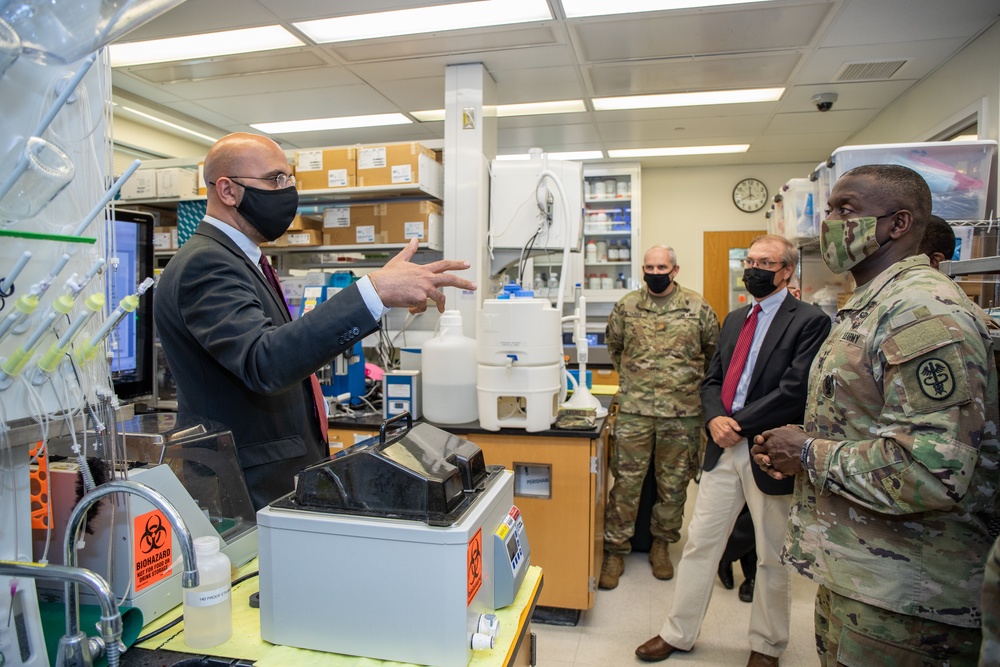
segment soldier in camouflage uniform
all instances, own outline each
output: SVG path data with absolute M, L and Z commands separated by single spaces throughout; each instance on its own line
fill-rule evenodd
M 992 667 L 1000 664 L 1000 537 L 989 552 L 986 562 L 981 604 L 982 614 L 982 640 L 979 663 L 980 667 Z
M 785 426 L 760 435 L 751 453 L 772 478 L 798 474 L 783 559 L 795 569 L 818 583 L 815 632 L 822 665 L 974 665 L 979 653 L 983 564 L 993 539 L 988 524 L 996 515 L 998 499 L 997 380 L 990 337 L 961 289 L 931 266 L 918 248 L 930 210 L 930 189 L 917 173 L 899 165 L 869 165 L 848 171 L 836 184 L 829 200 L 830 216 L 821 226 L 821 251 L 831 271 L 851 271 L 859 288 L 838 315 L 831 334 L 817 356 L 810 377 L 804 428 Z
M 701 295 L 680 286 L 674 279 L 679 269 L 673 249 L 657 246 L 645 252 L 643 269 L 646 288 L 630 292 L 615 305 L 606 329 L 606 345 L 620 378 L 619 411 L 615 424 L 610 466 L 614 481 L 605 510 L 605 552 L 599 587 L 609 589 L 616 587 L 624 566 L 624 556 L 630 552 L 641 488 L 652 456 L 654 456 L 658 499 L 652 511 L 651 530 L 654 540 L 649 559 L 657 579 L 671 579 L 674 573 L 667 546 L 679 539 L 687 488 L 698 467 L 701 439 L 701 410 L 699 387 L 715 348 L 719 330 L 717 316 Z

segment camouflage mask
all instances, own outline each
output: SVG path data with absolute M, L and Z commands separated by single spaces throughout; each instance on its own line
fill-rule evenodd
M 825 219 L 821 224 L 820 235 L 820 243 L 823 260 L 833 273 L 838 274 L 851 270 L 881 247 L 876 238 L 876 227 L 880 217 L 869 216 L 844 220 Z

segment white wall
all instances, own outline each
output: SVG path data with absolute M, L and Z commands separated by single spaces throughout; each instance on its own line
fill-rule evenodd
M 732 200 L 732 191 L 737 182 L 747 177 L 754 177 L 764 182 L 771 198 L 788 179 L 807 177 L 824 157 L 819 155 L 813 164 L 749 165 L 710 167 L 643 169 L 641 175 L 642 203 L 642 251 L 656 243 L 673 247 L 677 254 L 680 271 L 677 279 L 683 286 L 701 293 L 703 288 L 703 232 L 708 231 L 735 231 L 767 228 L 766 212 L 769 205 L 757 213 L 749 214 L 738 210 Z

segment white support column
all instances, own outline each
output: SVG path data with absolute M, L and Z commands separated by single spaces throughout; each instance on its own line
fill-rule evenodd
M 475 338 L 477 312 L 488 288 L 489 264 L 485 249 L 489 214 L 489 163 L 496 156 L 497 130 L 495 111 L 495 83 L 481 63 L 447 66 L 446 71 L 444 164 L 444 258 L 469 260 L 471 267 L 464 275 L 478 283 L 479 292 L 469 293 L 450 288 L 446 289 L 447 307 L 462 312 L 464 334 Z

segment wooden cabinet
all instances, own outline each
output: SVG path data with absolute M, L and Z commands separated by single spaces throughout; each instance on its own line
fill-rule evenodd
M 515 503 L 522 512 L 531 549 L 531 564 L 541 566 L 545 576 L 545 585 L 539 600 L 539 605 L 575 609 L 590 609 L 593 605 L 603 552 L 603 524 L 606 489 L 606 452 L 608 427 L 606 422 L 603 431 L 590 437 L 556 437 L 527 434 L 521 435 L 472 433 L 464 436 L 481 448 L 488 463 L 501 465 L 515 472 Z M 549 497 L 518 495 L 518 474 L 524 475 L 525 465 L 535 467 L 550 466 Z

